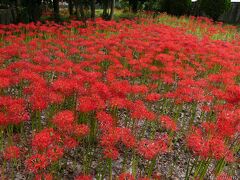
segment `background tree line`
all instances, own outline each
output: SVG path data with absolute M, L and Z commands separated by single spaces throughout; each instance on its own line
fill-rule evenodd
M 136 13 L 140 10 L 159 12 L 167 12 L 167 13 L 179 16 L 182 15 L 187 15 L 191 13 L 192 5 L 191 0 L 0 0 L 0 9 L 11 8 L 11 13 L 14 13 L 14 23 L 23 22 L 35 22 L 40 20 L 43 10 L 47 8 L 52 10 L 52 20 L 59 21 L 61 20 L 59 3 L 63 2 L 67 3 L 70 16 L 76 16 L 76 18 L 85 22 L 86 22 L 87 18 L 91 18 L 94 21 L 96 17 L 96 9 L 102 9 L 102 17 L 106 20 L 111 20 L 113 17 L 115 8 L 119 8 L 125 10 L 127 10 L 133 13 Z M 198 0 L 197 7 L 205 12 L 207 15 L 215 20 L 217 20 L 219 16 L 229 8 L 232 0 Z M 85 13 L 88 11 L 89 13 Z

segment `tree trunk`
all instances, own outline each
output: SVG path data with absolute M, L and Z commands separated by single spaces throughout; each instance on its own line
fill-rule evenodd
M 112 20 L 113 18 L 115 5 L 115 0 L 111 0 L 111 9 L 109 19 Z
M 91 18 L 94 22 L 95 20 L 95 8 L 96 0 L 91 0 Z
M 42 13 L 41 9 L 41 5 L 42 1 L 41 0 L 38 0 L 34 1 L 34 4 L 32 8 L 32 21 L 37 22 L 40 18 Z
M 80 9 L 81 19 L 85 25 L 86 27 L 86 19 L 84 11 L 84 7 L 83 0 L 80 0 L 80 7 L 79 5 Z
M 73 14 L 73 1 L 72 0 L 68 0 L 69 7 L 68 5 L 69 11 L 69 15 L 72 16 Z
M 13 23 L 13 19 L 12 15 L 11 10 L 10 8 L 6 9 L 0 9 L 0 24 L 9 24 Z
M 78 0 L 73 0 L 76 12 L 75 11 L 77 19 L 80 19 L 79 4 Z
M 108 4 L 109 1 L 107 0 L 103 0 L 103 18 L 106 19 L 107 19 L 108 15 L 107 11 L 109 6 L 109 2 Z
M 84 11 L 84 7 L 83 0 L 74 0 L 75 7 L 76 9 L 77 19 L 81 19 L 83 22 L 86 27 L 86 19 Z
M 129 0 L 129 4 L 131 8 L 131 10 L 133 13 L 137 13 L 138 9 L 138 0 Z
M 60 19 L 59 8 L 59 0 L 53 0 L 53 4 L 54 14 L 54 18 L 56 22 L 57 20 L 57 23 Z

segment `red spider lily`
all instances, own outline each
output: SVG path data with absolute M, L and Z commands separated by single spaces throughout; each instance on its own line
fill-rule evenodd
M 203 106 L 201 107 L 202 111 L 206 112 L 210 112 L 211 110 L 212 109 L 208 106 Z
M 152 176 L 153 179 L 157 180 L 161 180 L 161 176 L 160 173 L 154 173 Z
M 119 153 L 117 149 L 117 148 L 109 146 L 107 146 L 106 148 L 105 146 L 103 153 L 105 158 L 107 158 L 115 160 L 119 157 Z
M 219 160 L 223 158 L 225 158 L 226 161 L 232 162 L 234 159 L 233 154 L 229 149 L 225 143 L 224 139 L 223 139 L 215 133 L 211 135 L 212 134 L 207 135 L 209 136 L 205 138 L 203 132 L 199 129 L 194 129 L 192 133 L 188 134 L 187 139 L 187 144 L 191 150 L 193 150 L 195 154 L 200 156 L 204 158 L 211 157 L 216 159 Z
M 43 154 L 44 155 L 40 154 L 36 154 L 31 156 L 25 161 L 25 165 L 29 171 L 34 173 L 38 171 L 46 168 L 49 164 L 49 162 L 47 156 Z
M 73 112 L 68 110 L 65 110 L 60 112 L 54 116 L 52 122 L 56 125 L 59 130 L 65 132 L 69 133 L 73 131 L 74 125 L 74 116 Z
M 167 152 L 168 146 L 167 148 L 167 144 L 164 141 L 160 139 L 156 140 L 150 140 L 144 139 L 138 142 L 137 149 L 138 153 L 144 157 L 146 159 L 150 160 L 156 157 L 159 153 L 163 153 Z
M 166 129 L 173 131 L 176 131 L 177 129 L 176 123 L 168 116 L 165 115 L 160 117 L 160 121 Z
M 120 97 L 124 97 L 131 92 L 131 86 L 129 82 L 127 81 L 111 81 L 110 89 L 113 93 L 114 94 L 118 95 Z
M 73 138 L 69 137 L 65 137 L 63 141 L 63 147 L 68 150 L 68 149 L 72 149 L 76 147 L 78 144 L 78 142 Z
M 8 125 L 8 123 L 6 115 L 4 113 L 0 112 L 0 126 L 4 126 Z
M 61 94 L 69 95 L 73 93 L 77 86 L 77 82 L 70 79 L 59 79 L 55 81 L 54 81 L 52 85 L 52 86 L 54 90 L 63 93 Z
M 239 128 L 240 124 L 239 120 L 240 116 L 237 111 L 226 111 L 226 110 L 219 113 L 216 124 L 216 129 L 219 135 L 223 136 L 224 137 L 233 138 L 236 133 L 239 132 L 237 128 Z
M 146 94 L 148 92 L 148 88 L 144 85 L 133 85 L 131 90 L 133 94 Z
M 20 148 L 16 146 L 10 146 L 6 148 L 5 149 L 3 153 L 3 156 L 5 160 L 9 160 L 16 159 L 20 158 Z
M 5 115 L 6 119 L 5 119 L 3 114 L 1 115 L 2 117 L 2 124 L 3 122 L 5 126 L 11 124 L 16 124 L 16 125 L 22 122 L 29 120 L 29 115 L 26 110 L 26 106 L 24 100 L 20 98 L 16 99 L 14 99 L 10 97 L 4 96 L 6 97 L 0 97 L 0 107 L 4 107 L 5 111 Z
M 110 101 L 109 103 L 111 107 L 117 107 L 119 109 L 124 109 L 124 108 L 126 109 L 130 107 L 131 106 L 131 102 L 124 98 L 116 97 L 114 97 L 109 100 Z
M 46 94 L 48 94 L 48 91 L 45 89 L 38 89 L 37 91 L 36 89 L 29 99 L 30 104 L 31 103 L 33 111 L 34 110 L 39 110 L 41 111 L 47 108 L 48 104 L 48 103 L 47 99 L 48 101 Z
M 227 102 L 234 104 L 238 104 L 240 101 L 240 87 L 237 85 L 233 86 L 231 86 L 227 87 L 225 98 Z
M 50 91 L 48 95 L 48 101 L 52 104 L 58 104 L 62 103 L 64 99 L 62 95 L 54 92 Z
M 222 173 L 216 177 L 216 180 L 232 180 L 233 178 L 225 173 L 224 172 Z
M 121 137 L 121 133 L 120 135 L 118 130 L 117 132 L 117 128 L 109 128 L 111 129 L 107 129 L 109 130 L 105 132 L 104 133 L 101 138 L 100 143 L 103 146 L 107 146 L 105 147 L 112 146 L 116 145 L 119 141 Z
M 123 143 L 127 148 L 131 148 L 135 147 L 136 143 L 136 139 L 135 138 L 132 134 L 130 129 L 126 128 L 121 128 L 119 133 L 121 136 L 121 140 Z
M 59 159 L 63 157 L 64 151 L 64 149 L 58 146 L 52 146 L 54 147 L 50 147 L 46 152 L 46 156 L 47 154 L 48 159 L 50 162 L 51 163 L 52 163 L 59 160 Z
M 35 180 L 53 180 L 53 178 L 52 174 L 48 174 L 44 173 L 42 174 L 38 174 L 35 176 Z
M 123 173 L 121 174 L 120 174 L 118 178 L 120 179 L 118 180 L 135 180 L 135 178 L 133 177 L 134 176 L 129 173 Z
M 58 143 L 61 142 L 61 138 L 59 134 L 55 132 L 52 128 L 48 128 L 44 129 L 40 132 L 34 135 L 33 139 L 32 140 L 32 146 L 34 150 L 40 151 L 44 151 Z
M 126 128 L 110 128 L 103 134 L 100 141 L 101 145 L 105 147 L 109 147 L 117 145 L 117 143 L 122 142 L 127 148 L 131 148 L 135 147 L 136 143 L 136 139 L 135 138 L 132 134 L 130 129 Z
M 157 93 L 150 93 L 152 94 L 148 94 L 146 97 L 146 100 L 151 102 L 155 102 L 159 100 L 161 97 L 161 95 Z
M 75 125 L 74 128 L 74 134 L 78 137 L 86 136 L 90 131 L 89 127 L 87 125 L 83 124 L 78 124 L 80 125 Z
M 95 82 L 91 87 L 91 93 L 93 94 L 97 94 L 105 101 L 110 98 L 111 94 L 111 93 L 107 85 L 101 82 Z
M 204 90 L 202 88 L 196 87 L 179 87 L 172 95 L 177 103 L 190 102 L 188 103 L 196 101 L 200 102 L 205 101 Z
M 131 117 L 134 119 L 138 119 L 138 120 L 142 119 L 146 119 L 150 121 L 152 121 L 156 119 L 156 115 L 152 112 L 147 109 L 142 101 L 137 101 L 133 103 L 132 106 L 131 112 L 132 110 Z
M 90 96 L 84 96 L 79 98 L 78 101 L 79 102 L 78 107 L 77 106 L 78 111 L 86 113 L 87 112 L 93 111 L 96 110 L 104 109 L 105 105 L 105 102 L 97 95 L 94 95 Z
M 75 176 L 74 180 L 91 180 L 94 178 L 92 176 L 88 175 L 80 175 L 76 177 Z
M 9 78 L 1 77 L 0 78 L 0 88 L 6 88 L 10 86 L 10 79 Z
M 111 115 L 110 115 L 103 111 L 99 111 L 101 112 L 97 112 L 96 117 L 98 121 L 100 129 L 103 131 L 105 131 L 109 129 L 114 126 L 115 123 Z

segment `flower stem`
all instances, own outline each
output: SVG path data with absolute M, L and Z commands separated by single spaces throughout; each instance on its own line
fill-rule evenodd
M 154 159 L 149 162 L 148 173 L 148 177 L 150 178 L 152 176 L 153 170 L 155 166 L 156 162 L 156 156 Z
M 136 178 L 137 172 L 138 162 L 138 158 L 136 154 L 135 155 L 135 151 L 133 156 L 132 163 L 132 174 L 134 178 Z
M 108 163 L 109 171 L 109 180 L 112 180 L 112 159 L 108 159 Z

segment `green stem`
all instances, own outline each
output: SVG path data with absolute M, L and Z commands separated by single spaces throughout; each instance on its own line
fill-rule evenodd
M 134 178 L 136 178 L 137 172 L 138 162 L 138 158 L 136 154 L 135 155 L 135 151 L 133 156 L 132 163 L 132 174 Z
M 180 116 L 181 111 L 182 113 L 182 107 L 183 109 L 182 103 L 181 105 L 177 105 L 175 114 L 174 118 L 175 117 L 174 119 L 177 121 Z
M 108 159 L 108 163 L 109 171 L 109 180 L 112 180 L 112 159 Z
M 97 125 L 96 119 L 92 116 L 90 120 L 90 135 L 89 140 L 90 144 L 93 144 L 94 143 L 96 139 Z
M 195 179 L 198 175 L 200 175 L 200 179 L 203 179 L 206 173 L 211 161 L 210 157 L 209 159 L 200 161 L 200 162 L 194 174 Z
M 153 139 L 154 139 L 156 132 L 157 129 L 156 126 L 155 122 L 151 122 L 151 134 L 150 138 Z
M 156 162 L 156 156 L 154 159 L 150 161 L 148 171 L 148 177 L 149 179 L 152 175 Z
M 204 179 L 205 176 L 207 172 L 209 166 L 211 162 L 211 159 L 208 159 L 205 163 L 202 170 L 200 174 L 200 179 Z
M 0 153 L 3 149 L 3 144 L 4 136 L 4 132 L 2 127 L 0 127 Z
M 11 161 L 10 163 L 12 167 L 11 168 L 11 179 L 14 179 L 14 163 Z
M 13 132 L 13 125 L 9 125 L 7 128 L 8 140 L 8 145 L 12 145 L 13 143 L 13 136 L 12 138 Z
M 191 108 L 191 113 L 192 115 L 189 123 L 189 127 L 191 127 L 193 124 L 195 117 L 197 109 L 197 104 L 198 103 L 194 102 Z
M 86 113 L 79 113 L 78 122 L 79 124 L 84 123 L 88 123 L 88 114 Z
M 226 163 L 224 160 L 224 158 L 218 161 L 215 169 L 215 173 L 216 175 L 220 174 L 224 167 Z
M 187 171 L 185 175 L 185 180 L 189 180 L 191 175 L 194 168 L 195 167 L 200 164 L 198 164 L 199 158 L 195 159 L 194 163 L 192 165 L 190 170 L 189 171 L 190 166 L 191 162 L 190 164 L 191 156 L 189 156 L 188 167 L 187 166 Z
M 38 109 L 35 113 L 35 117 L 37 122 L 37 128 L 38 130 L 42 129 L 41 118 L 41 113 Z
M 203 161 L 202 161 L 198 162 L 198 163 L 194 173 L 194 177 L 198 177 L 196 176 L 198 175 L 203 163 Z
M 122 168 L 122 172 L 125 172 L 126 170 L 127 157 L 128 155 L 127 151 L 125 149 L 124 153 L 125 151 L 124 156 Z
M 187 170 L 185 176 L 184 180 L 185 178 L 185 180 L 189 180 L 190 176 L 189 170 L 190 166 L 190 160 L 191 160 L 189 156 L 187 167 Z

